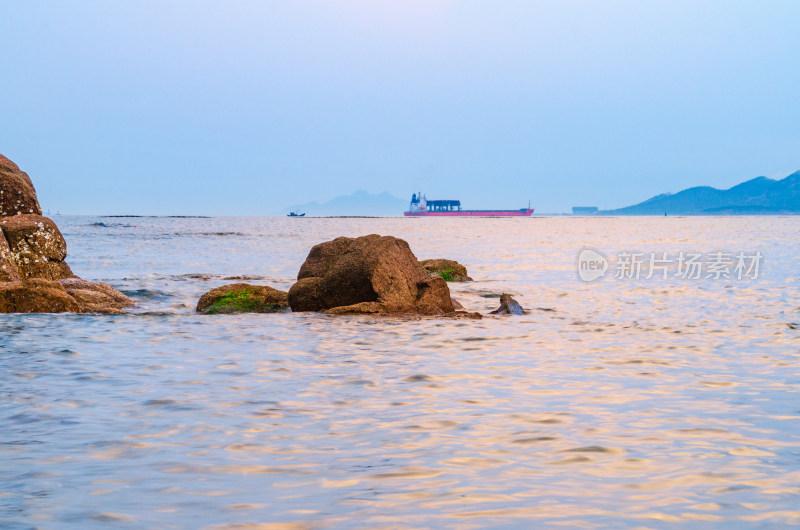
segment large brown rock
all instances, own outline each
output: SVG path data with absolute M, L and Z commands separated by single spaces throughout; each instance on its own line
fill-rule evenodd
M 10 248 L 11 258 L 16 264 L 22 279 L 39 278 L 50 280 L 57 280 L 74 276 L 68 265 L 64 261 L 67 255 L 67 248 L 66 243 L 60 231 L 53 221 L 40 215 L 28 214 L 22 214 L 0 219 L 0 228 Z
M 121 313 L 124 308 L 134 305 L 133 301 L 127 296 L 104 283 L 95 283 L 76 277 L 63 279 L 58 282 L 73 299 L 77 302 L 80 312 L 85 313 Z
M 432 277 L 442 277 L 445 281 L 460 282 L 473 281 L 468 275 L 466 267 L 453 260 L 443 259 L 427 259 L 419 262 Z
M 196 308 L 197 312 L 208 314 L 255 313 L 271 313 L 283 311 L 288 309 L 287 293 L 268 286 L 261 286 L 242 283 L 236 283 L 218 287 L 202 295 Z
M 405 241 L 389 236 L 380 236 L 374 234 L 357 238 L 342 237 L 314 246 L 298 273 L 298 282 L 289 290 L 288 299 L 292 311 L 324 311 L 334 314 L 406 314 L 439 315 L 454 313 L 454 309 L 446 283 L 440 278 L 431 278 L 421 266 Z
M 41 215 L 42 211 L 37 198 L 34 186 L 27 174 L 19 169 L 16 164 L 4 156 L 0 154 L 0 217 L 12 216 L 22 214 L 34 214 Z

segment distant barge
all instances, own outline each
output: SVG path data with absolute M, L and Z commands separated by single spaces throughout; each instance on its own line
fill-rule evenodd
M 416 217 L 427 216 L 490 217 L 530 217 L 535 209 L 529 207 L 516 210 L 462 210 L 460 200 L 427 200 L 425 196 L 421 193 L 413 194 L 408 211 L 404 212 L 404 216 L 411 216 Z

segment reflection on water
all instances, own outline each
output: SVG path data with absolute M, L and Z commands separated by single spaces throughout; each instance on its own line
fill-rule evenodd
M 589 527 L 787 527 L 800 525 L 800 293 L 798 282 L 800 218 L 759 218 L 319 219 L 154 219 L 60 218 L 74 270 L 88 279 L 108 281 L 137 299 L 139 307 L 128 316 L 12 315 L 0 319 L 0 527 L 102 527 L 189 528 L 286 523 L 288 527 L 477 527 L 559 525 Z M 339 236 L 374 232 L 406 238 L 419 258 L 448 257 L 464 263 L 477 282 L 451 285 L 454 294 L 468 310 L 494 310 L 499 292 L 511 292 L 530 311 L 524 316 L 477 321 L 326 316 L 311 314 L 199 316 L 192 313 L 198 295 L 239 275 L 286 290 L 312 244 Z M 606 251 L 759 250 L 765 255 L 764 276 L 756 281 L 671 280 L 579 282 L 574 258 L 584 244 Z

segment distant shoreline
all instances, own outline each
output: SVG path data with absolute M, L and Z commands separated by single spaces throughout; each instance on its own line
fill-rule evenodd
M 662 213 L 603 213 L 602 211 L 595 214 L 548 213 L 535 214 L 525 219 L 557 217 L 580 218 L 646 217 L 763 217 L 767 216 L 786 217 L 800 216 L 800 212 L 792 211 L 725 213 L 680 213 L 670 214 L 668 211 L 666 216 Z M 65 216 L 111 218 L 144 218 L 207 219 L 225 217 L 261 217 L 290 218 L 282 214 L 264 215 L 232 215 L 228 214 L 214 215 L 150 215 L 66 214 L 61 213 L 53 215 L 61 217 Z M 302 217 L 296 217 L 291 219 L 421 219 L 425 217 L 408 217 L 400 215 L 381 215 L 365 216 L 354 215 L 314 216 L 307 215 Z M 470 219 L 514 219 L 517 217 L 493 217 L 489 216 L 483 217 L 475 216 Z

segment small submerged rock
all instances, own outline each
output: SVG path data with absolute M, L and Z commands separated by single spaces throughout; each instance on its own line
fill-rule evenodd
M 500 298 L 500 307 L 489 314 L 498 315 L 524 315 L 525 311 L 517 301 L 512 298 L 509 294 L 503 293 Z
M 286 292 L 280 291 L 268 286 L 261 286 L 242 283 L 236 283 L 218 287 L 202 295 L 197 305 L 197 312 L 208 314 L 259 313 L 271 313 L 285 311 L 288 307 L 288 297 Z
M 429 259 L 420 261 L 420 265 L 426 270 L 431 277 L 440 277 L 449 282 L 463 282 L 474 281 L 468 275 L 466 267 L 453 260 L 443 259 Z
M 443 316 L 447 318 L 460 319 L 482 319 L 484 316 L 477 312 L 471 312 L 461 309 L 463 310 L 457 310 L 453 313 L 448 314 Z

